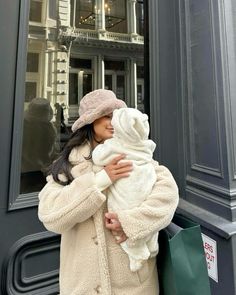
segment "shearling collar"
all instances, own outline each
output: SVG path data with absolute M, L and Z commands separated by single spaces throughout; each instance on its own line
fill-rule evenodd
M 91 148 L 89 143 L 87 141 L 86 143 L 78 147 L 73 148 L 69 156 L 69 160 L 72 165 L 77 165 L 83 161 L 84 161 L 84 159 L 90 155 Z

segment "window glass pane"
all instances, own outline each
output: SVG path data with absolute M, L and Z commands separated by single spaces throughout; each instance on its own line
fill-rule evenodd
M 48 66 L 47 81 L 47 86 L 50 87 L 52 86 L 52 70 L 53 62 L 52 53 L 48 53 Z
M 118 98 L 123 99 L 125 98 L 125 77 L 122 75 L 118 75 L 117 78 L 117 83 L 116 94 Z
M 24 115 L 23 141 L 22 150 L 21 182 L 20 191 L 21 194 L 32 192 L 39 191 L 45 183 L 45 178 L 44 173 L 47 168 L 54 158 L 56 154 L 56 133 L 55 128 L 51 121 L 53 115 L 53 111 L 47 99 L 41 98 L 34 98 L 30 103 L 27 108 Z
M 75 4 L 73 3 L 77 0 L 71 0 L 70 3 L 70 26 L 73 27 L 74 25 L 74 6 Z
M 138 0 L 136 4 L 136 18 L 137 32 L 139 35 L 143 35 L 144 33 L 144 9 L 143 0 Z
M 104 65 L 105 63 L 105 69 L 108 70 L 120 71 L 124 71 L 125 69 L 125 62 L 121 61 L 115 61 L 105 60 Z
M 104 60 L 106 76 L 105 74 L 105 88 L 111 90 L 115 92 L 119 98 L 124 99 L 125 97 L 125 65 L 126 63 L 124 61 Z
M 142 66 L 137 66 L 137 78 L 144 78 L 144 67 Z
M 38 72 L 39 66 L 39 55 L 38 53 L 34 53 L 28 52 L 27 57 L 27 72 Z
M 57 88 L 55 73 L 53 65 L 55 61 L 55 49 L 56 29 L 50 29 L 50 34 L 46 37 L 45 32 L 45 28 L 40 26 L 42 18 L 43 1 L 37 0 L 30 0 L 29 27 L 29 34 L 27 58 L 27 64 L 25 82 L 25 95 L 23 121 L 21 164 L 20 193 L 25 194 L 39 191 L 45 185 L 45 173 L 48 167 L 59 153 L 60 149 L 59 141 L 61 136 L 57 133 L 54 111 L 55 109 L 53 102 Z M 52 15 L 52 8 L 57 8 L 55 1 L 51 0 L 47 3 L 49 6 L 49 15 Z M 38 26 L 32 25 L 30 21 L 39 22 Z
M 70 73 L 69 78 L 69 104 L 72 105 L 78 105 L 78 74 Z
M 110 90 L 112 90 L 112 75 L 105 75 L 105 89 Z
M 36 98 L 37 92 L 37 82 L 26 82 L 25 89 L 25 102 L 30 102 L 35 96 Z
M 83 74 L 83 96 L 87 93 L 92 91 L 92 74 Z
M 35 22 L 41 22 L 42 18 L 42 2 L 38 0 L 31 0 L 30 3 L 30 9 L 29 20 Z
M 75 58 L 71 58 L 70 61 L 70 65 L 72 68 L 76 68 L 91 69 L 92 67 L 92 63 L 91 59 L 83 59 Z
M 126 5 L 126 1 L 124 0 L 108 0 L 106 1 L 105 2 L 105 22 L 106 30 L 108 31 L 120 33 L 127 33 L 127 20 Z
M 136 2 L 125 0 L 71 0 L 66 1 L 48 0 L 29 0 L 30 5 L 27 64 L 25 79 L 24 117 L 22 141 L 21 193 L 35 192 L 41 189 L 45 182 L 43 174 L 46 168 L 53 160 L 69 137 L 70 129 L 74 121 L 78 116 L 79 102 L 85 94 L 95 89 L 103 87 L 114 91 L 119 98 L 123 99 L 132 107 L 143 108 L 144 90 L 144 80 L 143 65 L 143 47 L 142 38 L 132 38 L 127 32 L 132 30 L 136 19 L 138 33 L 142 35 L 143 17 L 143 4 L 141 0 Z M 75 25 L 76 29 L 72 31 L 68 24 Z M 59 25 L 55 28 L 55 19 Z M 45 25 L 47 25 L 47 34 L 45 34 Z M 137 68 L 137 76 L 134 77 Z M 44 134 L 40 134 L 43 129 Z M 33 127 L 34 131 L 29 129 Z
M 76 11 L 75 22 L 75 27 L 79 28 L 90 29 L 95 29 L 95 23 L 96 17 L 94 12 L 95 6 L 95 1 L 93 0 L 76 0 L 76 6 L 75 13 Z
M 144 112 L 145 111 L 144 108 L 144 66 L 140 65 L 137 65 L 137 107 L 140 111 Z
M 56 3 L 57 5 L 57 0 L 47 0 L 48 2 L 49 8 L 48 8 L 49 10 L 48 15 L 49 13 L 49 18 L 52 19 L 56 19 L 57 17 L 57 8 Z
M 140 83 L 142 84 L 137 84 L 137 108 L 142 112 L 144 112 L 144 83 Z

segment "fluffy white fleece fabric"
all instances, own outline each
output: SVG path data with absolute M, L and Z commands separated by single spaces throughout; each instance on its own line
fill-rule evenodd
M 156 145 L 153 141 L 148 139 L 149 129 L 148 116 L 133 108 L 122 108 L 114 111 L 111 123 L 114 128 L 114 133 L 113 138 L 107 140 L 102 144 L 98 145 L 94 150 L 92 156 L 94 164 L 101 168 L 109 163 L 114 157 L 123 153 L 127 155 L 126 159 L 133 162 L 133 170 L 129 177 L 120 179 L 108 187 L 108 211 L 115 212 L 140 206 L 141 204 L 151 192 L 157 177 L 155 171 L 151 162 Z M 142 262 L 158 253 L 158 233 L 153 233 L 144 239 L 138 240 L 132 247 L 125 242 L 120 245 L 128 255 L 130 262 L 130 267 L 131 271 L 136 271 L 142 267 Z

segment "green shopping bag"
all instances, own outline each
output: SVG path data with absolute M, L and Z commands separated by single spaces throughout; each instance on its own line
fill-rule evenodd
M 160 231 L 159 242 L 160 249 L 157 258 L 157 263 L 160 287 L 160 295 L 211 295 L 207 268 L 201 234 L 200 226 L 181 215 L 176 215 L 174 218 L 172 223 L 166 228 Z

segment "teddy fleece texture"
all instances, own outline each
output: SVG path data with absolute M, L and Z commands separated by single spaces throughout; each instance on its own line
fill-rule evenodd
M 113 295 L 158 295 L 159 291 L 155 257 L 148 259 L 140 270 L 136 272 L 131 272 L 129 266 L 129 260 L 127 255 L 116 242 L 110 231 L 104 227 L 104 214 L 107 210 L 107 204 L 106 189 L 102 193 L 96 183 L 96 176 L 93 170 L 93 164 L 91 160 L 85 160 L 84 156 L 88 156 L 90 147 L 86 144 L 71 151 L 70 160 L 73 166 L 71 171 L 74 179 L 69 185 L 63 186 L 55 182 L 52 177 L 48 176 L 46 185 L 39 194 L 38 216 L 48 230 L 61 234 L 60 273 L 60 295 L 90 295 L 94 294 Z M 157 180 L 151 193 L 139 207 L 118 212 L 119 219 L 128 238 L 127 242 L 131 245 L 140 239 L 144 238 L 153 232 L 158 231 L 165 227 L 170 223 L 178 203 L 178 191 L 175 181 L 167 168 L 154 161 L 152 163 L 157 176 Z
M 153 152 L 156 145 L 153 141 L 148 139 L 149 129 L 148 116 L 133 108 L 122 108 L 114 111 L 111 123 L 114 128 L 114 133 L 113 138 L 107 140 L 102 144 L 98 145 L 94 150 L 92 156 L 93 162 L 101 168 L 107 164 L 116 156 L 120 154 L 125 154 L 127 160 L 131 160 L 133 164 L 133 170 L 129 177 L 120 179 L 110 186 L 107 191 L 107 199 L 108 209 L 111 213 L 138 207 L 144 201 L 151 192 L 156 179 L 156 174 L 152 162 Z M 158 233 L 156 232 L 142 239 L 140 239 L 130 248 L 125 241 L 120 245 L 128 255 L 130 260 L 130 270 L 135 271 L 141 268 L 144 261 L 158 254 Z

